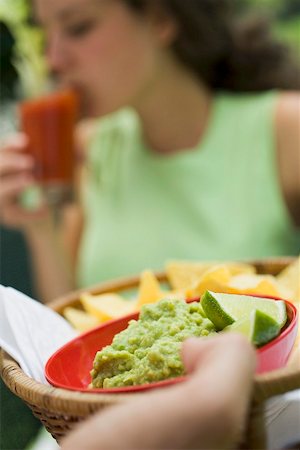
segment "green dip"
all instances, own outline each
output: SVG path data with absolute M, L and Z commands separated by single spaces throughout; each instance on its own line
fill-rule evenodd
M 106 346 L 96 354 L 91 372 L 92 380 L 91 388 L 107 388 L 136 385 L 157 381 L 182 375 L 184 373 L 184 369 L 180 354 L 182 340 L 192 336 L 206 336 L 216 331 L 212 323 L 205 315 L 199 302 L 187 303 L 181 300 L 164 299 L 156 303 L 143 306 L 140 313 L 139 320 L 131 320 L 127 328 L 115 336 L 111 345 Z

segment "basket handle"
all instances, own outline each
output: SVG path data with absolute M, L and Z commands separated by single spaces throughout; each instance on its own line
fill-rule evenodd
M 297 366 L 300 370 L 300 363 L 299 365 L 300 357 L 300 340 L 299 343 L 295 346 L 294 347 L 288 361 L 288 367 L 293 367 L 297 368 Z
M 264 374 L 258 375 L 255 377 L 253 397 L 255 403 L 260 403 L 274 396 L 283 394 L 290 391 L 295 390 L 300 388 L 300 360 L 295 358 L 287 367 L 271 372 Z

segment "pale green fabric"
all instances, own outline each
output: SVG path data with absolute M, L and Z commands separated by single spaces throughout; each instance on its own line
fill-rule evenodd
M 277 93 L 269 92 L 262 94 L 236 95 L 222 93 L 216 96 L 209 127 L 199 146 L 170 156 L 163 156 L 153 153 L 143 144 L 138 117 L 131 110 L 123 110 L 102 120 L 99 125 L 99 132 L 91 148 L 89 164 L 89 180 L 84 192 L 86 220 L 86 225 L 79 256 L 78 277 L 80 286 L 88 286 L 107 279 L 138 273 L 145 268 L 161 269 L 167 259 L 183 259 L 210 260 L 257 258 L 275 255 L 297 254 L 299 250 L 300 235 L 299 230 L 294 229 L 283 199 L 278 179 L 274 138 L 274 109 Z

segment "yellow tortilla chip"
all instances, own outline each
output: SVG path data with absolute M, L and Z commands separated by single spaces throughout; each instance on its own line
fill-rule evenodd
M 71 307 L 68 307 L 64 308 L 63 313 L 64 317 L 68 320 L 75 329 L 81 332 L 84 332 L 89 330 L 99 325 L 101 322 L 98 318 L 84 311 L 82 311 L 76 308 Z
M 275 277 L 271 275 L 261 275 L 253 274 L 255 275 L 243 274 L 232 277 L 228 286 L 231 293 L 238 294 L 250 294 L 272 296 L 277 297 L 281 297 L 282 293 Z
M 140 282 L 138 290 L 137 299 L 137 308 L 139 309 L 142 305 L 156 302 L 165 295 L 164 294 L 160 286 L 159 282 L 152 271 L 147 270 L 142 273 L 140 277 Z
M 277 279 L 280 286 L 290 292 L 289 298 L 296 302 L 300 302 L 300 255 L 294 262 L 289 265 L 284 269 L 277 275 Z
M 108 293 L 97 295 L 93 295 L 86 293 L 81 295 L 80 299 L 83 306 L 86 311 L 92 315 L 93 315 L 103 322 L 127 315 L 135 311 L 136 309 L 136 303 L 132 301 L 126 300 L 118 294 L 112 293 Z
M 232 276 L 230 269 L 227 265 L 219 265 L 207 270 L 198 281 L 190 289 L 186 289 L 186 294 L 187 298 L 198 297 L 202 295 L 207 289 L 215 292 L 219 292 L 237 294 L 242 294 L 261 295 L 287 298 L 287 292 L 279 284 L 276 278 L 271 275 L 262 275 L 246 273 L 242 273 Z
M 215 263 L 209 262 L 202 263 L 183 261 L 171 261 L 165 264 L 165 270 L 167 277 L 169 283 L 173 289 L 184 289 L 189 287 L 197 281 L 207 269 L 209 269 Z
M 229 270 L 228 266 L 223 265 L 219 265 L 213 267 L 206 270 L 202 275 L 191 287 L 186 289 L 186 297 L 189 298 L 199 297 L 207 290 L 211 290 L 214 292 L 227 292 L 226 288 L 231 278 L 231 274 Z
M 166 263 L 165 268 L 166 273 L 169 283 L 173 289 L 184 289 L 189 288 L 201 279 L 202 276 L 207 270 L 212 269 L 221 265 L 226 266 L 232 275 L 243 273 L 255 273 L 256 269 L 253 265 L 247 263 L 225 262 L 208 261 L 202 262 L 172 260 Z

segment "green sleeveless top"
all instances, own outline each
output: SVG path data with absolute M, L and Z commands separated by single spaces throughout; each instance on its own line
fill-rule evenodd
M 273 116 L 277 95 L 274 91 L 261 94 L 218 94 L 215 98 L 210 124 L 198 147 L 167 156 L 156 154 L 145 146 L 141 137 L 141 127 L 137 116 L 132 110 L 122 110 L 101 120 L 98 133 L 91 147 L 88 164 L 88 180 L 83 192 L 86 221 L 78 260 L 78 281 L 80 286 L 88 286 L 107 279 L 138 273 L 145 269 L 161 269 L 167 259 L 224 260 L 233 260 L 299 253 L 300 232 L 294 229 L 281 192 L 277 172 Z

